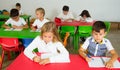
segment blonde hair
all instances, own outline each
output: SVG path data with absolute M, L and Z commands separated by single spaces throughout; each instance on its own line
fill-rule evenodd
M 58 42 L 58 41 L 62 42 L 62 41 L 57 30 L 56 26 L 54 22 L 48 22 L 44 24 L 41 29 L 41 39 L 43 37 L 43 33 L 48 32 L 52 32 L 54 36 L 53 37 L 53 42 Z
M 39 11 L 41 14 L 42 12 L 44 17 L 45 13 L 45 10 L 42 8 L 38 8 L 37 7 L 36 12 Z

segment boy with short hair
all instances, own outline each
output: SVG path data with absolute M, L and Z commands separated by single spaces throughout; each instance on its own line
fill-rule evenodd
M 23 12 L 21 8 L 21 4 L 20 3 L 16 3 L 16 9 L 18 9 L 20 15 L 24 14 L 23 13 Z
M 37 18 L 32 25 L 31 29 L 34 31 L 38 30 L 39 31 L 40 31 L 42 26 L 47 22 L 50 20 L 44 18 L 45 14 L 45 10 L 42 8 L 37 8 L 35 12 L 36 12 L 36 16 Z
M 10 14 L 10 18 L 7 20 L 3 26 L 4 28 L 8 29 L 12 28 L 11 27 L 15 29 L 19 29 L 28 28 L 28 26 L 24 19 L 19 16 L 19 11 L 16 9 L 11 9 Z M 10 25 L 12 26 L 9 26 Z
M 65 6 L 67 5 L 63 6 L 63 7 L 62 11 L 64 11 L 57 16 L 57 17 L 61 19 L 63 21 L 73 21 L 74 18 L 73 15 L 69 10 L 69 6 Z
M 106 56 L 107 50 L 111 55 L 111 59 L 107 62 L 105 64 L 106 68 L 110 68 L 113 67 L 113 64 L 116 59 L 117 61 L 118 55 L 116 52 L 108 39 L 104 38 L 106 34 L 106 27 L 104 23 L 105 22 L 100 21 L 96 21 L 93 25 L 92 32 L 92 36 L 86 39 L 86 40 L 82 46 L 80 47 L 79 52 L 79 53 L 87 62 L 91 61 L 91 58 L 87 57 L 90 56 L 101 56 L 99 57 L 104 56 Z M 87 49 L 87 53 L 85 53 L 86 51 Z

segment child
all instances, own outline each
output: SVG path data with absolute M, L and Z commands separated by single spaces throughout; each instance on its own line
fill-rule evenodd
M 88 11 L 87 10 L 83 10 L 81 14 L 80 13 L 79 17 L 76 18 L 77 21 L 81 21 L 88 22 L 93 22 L 93 20 L 90 15 Z
M 10 17 L 5 23 L 3 26 L 4 28 L 8 29 L 12 28 L 11 27 L 15 29 L 19 29 L 28 28 L 28 26 L 24 19 L 20 17 L 19 16 L 19 11 L 16 9 L 11 9 L 10 13 Z M 9 26 L 10 25 L 12 26 Z
M 79 54 L 88 62 L 91 61 L 91 58 L 87 57 L 90 56 L 101 56 L 99 57 L 104 56 L 106 56 L 107 51 L 112 55 L 110 60 L 109 61 L 105 63 L 105 65 L 107 68 L 111 68 L 112 67 L 114 62 L 118 57 L 117 53 L 116 52 L 108 39 L 104 38 L 104 37 L 106 34 L 106 27 L 104 23 L 105 22 L 100 21 L 96 21 L 93 25 L 92 33 L 92 37 L 87 38 L 83 45 L 81 46 L 79 50 Z M 86 51 L 87 49 L 87 53 L 85 53 Z
M 37 8 L 36 10 L 36 14 L 37 18 L 32 25 L 31 29 L 34 31 L 38 30 L 36 29 L 40 30 L 43 25 L 47 22 L 50 21 L 44 18 L 45 14 L 45 10 L 42 8 Z
M 37 62 L 43 65 L 49 63 L 59 63 L 66 62 L 70 62 L 69 58 L 69 54 L 67 50 L 65 48 L 61 42 L 59 35 L 56 28 L 55 23 L 51 22 L 46 22 L 48 23 L 45 23 L 41 29 L 41 36 L 37 36 L 27 48 L 25 48 L 24 54 L 29 58 L 35 62 Z M 34 48 L 38 48 L 38 50 L 41 54 L 41 56 L 39 56 L 32 52 Z
M 23 13 L 23 12 L 21 8 L 21 4 L 20 3 L 16 3 L 16 9 L 18 9 L 20 15 L 24 14 Z
M 65 7 L 64 5 L 62 10 L 64 11 L 57 16 L 59 18 L 63 21 L 73 21 L 74 18 L 71 12 L 69 12 L 69 7 L 65 5 Z

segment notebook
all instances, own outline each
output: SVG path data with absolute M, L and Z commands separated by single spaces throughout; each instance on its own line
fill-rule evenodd
M 108 61 L 110 58 L 106 57 L 92 57 L 92 60 L 89 62 L 88 63 L 89 67 L 93 67 L 97 68 L 101 67 L 105 67 L 104 63 Z M 120 62 L 117 60 L 116 60 L 113 65 L 113 68 L 120 68 Z

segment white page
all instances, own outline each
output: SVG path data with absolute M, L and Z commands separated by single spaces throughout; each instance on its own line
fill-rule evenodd
M 92 60 L 89 62 L 88 63 L 89 67 L 105 67 L 103 63 L 104 62 L 102 62 L 100 57 L 92 57 Z
M 113 68 L 120 68 L 120 62 L 117 60 L 116 60 L 113 65 Z M 105 62 L 106 62 L 111 58 L 104 57 L 102 57 Z
M 12 28 L 8 29 L 4 29 L 4 31 L 12 31 L 14 29 Z
M 94 59 L 89 62 L 88 63 L 89 67 L 97 67 L 95 68 L 100 67 L 105 67 L 104 63 L 103 62 L 101 59 L 101 57 L 93 57 L 91 58 Z M 116 60 L 113 65 L 113 68 L 120 68 L 120 62 L 117 60 Z M 104 61 L 105 62 L 106 62 L 111 58 L 103 57 L 102 58 Z
M 22 29 L 13 29 L 13 31 L 22 31 Z
M 40 32 L 42 31 L 37 29 L 36 31 L 30 30 L 30 32 Z

